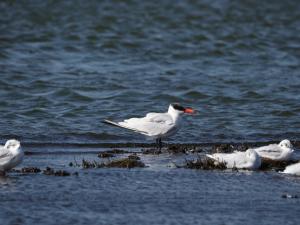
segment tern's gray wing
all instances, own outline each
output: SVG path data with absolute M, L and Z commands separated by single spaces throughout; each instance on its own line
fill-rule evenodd
M 174 123 L 173 119 L 169 114 L 165 113 L 148 113 L 145 118 L 145 120 L 149 121 L 150 122 L 166 124 L 170 124 L 169 125 Z
M 175 125 L 171 116 L 167 114 L 163 113 L 156 113 L 158 114 L 151 113 L 151 115 L 147 114 L 147 116 L 142 118 L 133 118 L 122 121 L 124 122 L 119 122 L 118 124 L 126 128 L 137 131 L 148 136 L 160 136 L 166 134 L 171 130 L 173 129 Z

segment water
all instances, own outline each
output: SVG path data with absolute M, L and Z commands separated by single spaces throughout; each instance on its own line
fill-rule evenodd
M 264 141 L 285 138 L 298 139 L 299 135 L 300 90 L 299 61 L 300 37 L 300 5 L 293 1 L 274 1 L 270 2 L 250 1 L 237 2 L 225 1 L 191 1 L 177 2 L 165 0 L 148 2 L 134 1 L 63 1 L 1 1 L 0 6 L 0 88 L 1 140 L 15 136 L 25 142 L 69 142 L 84 143 L 144 141 L 143 137 L 103 125 L 100 121 L 106 118 L 119 119 L 135 116 L 141 116 L 150 111 L 166 111 L 170 102 L 177 102 L 200 109 L 199 117 L 186 118 L 186 126 L 169 141 L 189 142 L 242 141 Z
M 66 167 L 74 159 L 78 151 L 75 146 L 82 146 L 81 151 L 88 152 L 89 148 L 109 143 L 146 142 L 142 136 L 102 124 L 102 120 L 107 118 L 115 120 L 136 116 L 142 116 L 146 113 L 166 111 L 170 103 L 175 102 L 198 109 L 200 115 L 185 118 L 185 124 L 179 132 L 167 141 L 187 143 L 244 142 L 264 142 L 286 138 L 299 141 L 300 85 L 300 5 L 295 1 L 214 1 L 177 1 L 169 0 L 155 1 L 119 0 L 107 1 L 22 1 L 7 0 L 0 3 L 0 143 L 9 138 L 19 138 L 27 152 L 37 150 L 40 154 L 26 157 L 22 166 L 52 167 L 79 171 L 79 177 L 50 177 L 40 174 L 28 175 L 12 174 L 0 180 L 0 224 L 57 224 L 55 218 L 61 218 L 61 224 L 255 224 L 299 224 L 299 199 L 284 199 L 280 197 L 285 192 L 299 195 L 299 179 L 270 172 L 243 173 L 173 169 L 166 166 L 174 159 L 170 156 L 150 156 L 142 159 L 153 167 L 132 170 L 118 169 L 83 170 Z M 54 155 L 55 150 L 66 155 Z M 95 157 L 95 152 L 89 154 Z
M 85 159 L 97 159 L 92 151 L 78 151 L 78 154 L 67 155 L 55 154 L 39 154 L 26 157 L 23 166 L 37 166 L 44 169 L 46 165 L 59 169 L 67 170 L 71 172 L 79 172 L 79 176 L 56 177 L 39 174 L 22 175 L 17 173 L 0 179 L 0 221 L 2 225 L 17 224 L 63 224 L 183 224 L 254 224 L 298 224 L 300 210 L 299 206 L 300 198 L 281 198 L 286 194 L 299 196 L 300 181 L 298 177 L 283 175 L 273 172 L 243 172 L 221 171 L 201 171 L 186 169 L 175 169 L 168 166 L 169 162 L 178 162 L 183 159 L 182 155 L 173 155 L 163 154 L 159 156 L 139 155 L 148 167 L 140 169 L 82 169 L 67 166 L 70 161 Z

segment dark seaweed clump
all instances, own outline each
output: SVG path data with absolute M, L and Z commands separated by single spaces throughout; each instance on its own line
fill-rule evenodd
M 128 156 L 129 159 L 136 160 L 140 160 L 140 157 L 135 153 L 133 154 Z
M 39 168 L 35 167 L 25 167 L 21 169 L 21 172 L 24 173 L 40 173 L 41 171 Z
M 142 161 L 141 162 L 139 157 L 134 155 L 132 155 L 126 158 L 110 161 L 105 163 L 101 162 L 94 161 L 90 161 L 83 159 L 82 162 L 82 168 L 86 168 L 84 169 L 91 168 L 128 168 L 141 167 L 145 167 L 145 165 Z
M 98 157 L 101 158 L 107 158 L 114 157 L 114 154 L 106 152 L 102 152 L 98 154 Z
M 162 153 L 162 151 L 156 148 L 148 148 L 146 149 L 142 149 L 142 154 L 144 154 L 149 155 L 147 154 L 152 155 L 158 155 Z
M 237 151 L 247 151 L 245 150 L 249 149 L 249 145 L 247 144 L 217 144 L 212 147 L 212 153 L 230 153 L 236 150 Z
M 99 153 L 98 156 L 100 158 L 105 158 L 114 157 L 114 154 L 126 154 L 131 152 L 125 150 L 119 149 L 111 149 L 113 150 L 104 151 Z
M 171 144 L 173 145 L 168 145 L 167 151 L 169 152 L 167 153 L 176 154 L 186 154 L 188 151 L 189 149 L 190 148 L 184 145 L 176 144 Z
M 43 174 L 47 175 L 60 176 L 70 176 L 70 173 L 66 171 L 62 170 L 58 170 L 56 171 L 53 169 L 49 167 L 45 167 L 47 168 L 44 170 L 43 169 Z
M 296 161 L 277 161 L 265 158 L 262 158 L 261 161 L 262 162 L 261 165 L 260 170 L 268 170 L 283 171 L 286 167 L 287 166 L 291 164 L 296 163 Z
M 184 167 L 184 168 L 191 169 L 211 170 L 224 170 L 228 167 L 226 167 L 226 163 L 220 162 L 216 163 L 215 161 L 209 158 L 205 158 L 205 159 L 198 158 L 197 160 L 187 160 L 186 164 Z

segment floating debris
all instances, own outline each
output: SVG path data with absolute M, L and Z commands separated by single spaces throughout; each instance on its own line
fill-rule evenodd
M 281 197 L 284 198 L 298 198 L 298 195 L 294 195 L 286 193 L 284 193 L 284 195 L 283 193 Z
M 56 171 L 53 169 L 49 167 L 45 167 L 47 168 L 43 171 L 43 174 L 47 175 L 62 176 L 70 176 L 70 173 L 66 171 L 62 170 L 58 170 Z
M 197 160 L 187 160 L 185 165 L 184 168 L 193 169 L 210 170 L 223 170 L 227 169 L 226 164 L 227 163 L 221 162 L 216 163 L 214 160 L 213 160 L 209 158 L 205 158 L 205 159 L 198 158 Z

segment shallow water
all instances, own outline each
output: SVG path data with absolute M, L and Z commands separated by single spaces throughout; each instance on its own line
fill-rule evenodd
M 46 154 L 47 149 L 44 150 L 45 154 L 35 154 L 26 157 L 22 167 L 29 166 L 35 166 L 43 169 L 47 166 L 68 171 L 72 173 L 77 171 L 79 176 L 59 177 L 48 176 L 41 174 L 28 174 L 10 173 L 8 177 L 0 179 L 0 216 L 2 225 L 15 224 L 85 224 L 250 224 L 298 224 L 300 210 L 299 206 L 300 198 L 290 199 L 282 198 L 282 194 L 300 195 L 300 178 L 280 174 L 271 171 L 261 172 L 206 171 L 174 168 L 168 165 L 173 162 L 178 163 L 188 157 L 182 154 L 176 155 L 163 154 L 159 155 L 139 155 L 148 167 L 137 169 L 84 169 L 68 166 L 69 162 L 80 161 L 81 159 L 98 160 L 94 151 L 73 148 L 73 152 L 79 152 L 75 154 Z M 31 152 L 39 152 L 42 150 L 33 148 Z M 137 152 L 141 149 L 130 149 Z M 57 148 L 57 152 L 64 150 Z M 106 149 L 96 149 L 101 151 Z
M 53 142 L 64 143 L 68 142 L 85 143 L 143 141 L 143 137 L 103 125 L 99 122 L 106 118 L 117 119 L 143 115 L 150 111 L 166 111 L 169 103 L 177 102 L 200 109 L 199 116 L 186 118 L 186 126 L 169 141 L 189 142 L 242 141 L 264 141 L 284 138 L 299 139 L 300 85 L 299 69 L 300 45 L 300 5 L 294 1 L 237 1 L 193 1 L 175 2 L 170 0 L 146 2 L 142 1 L 47 1 L 0 1 L 0 116 L 0 140 L 17 136 L 22 142 Z

